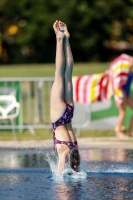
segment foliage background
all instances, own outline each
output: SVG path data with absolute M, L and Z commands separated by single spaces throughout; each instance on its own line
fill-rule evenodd
M 88 0 L 73 0 L 69 1 L 63 0 L 37 0 L 39 1 L 31 0 L 23 0 L 19 1 L 15 0 L 1 0 L 0 3 L 0 63 L 12 64 L 15 63 L 50 63 L 54 62 L 55 56 L 55 36 L 52 27 L 52 25 L 56 19 L 64 21 L 68 25 L 71 35 L 71 45 L 73 52 L 75 62 L 100 61 L 109 61 L 119 54 L 124 52 L 127 53 L 132 54 L 133 48 L 133 0 L 94 0 L 96 1 Z

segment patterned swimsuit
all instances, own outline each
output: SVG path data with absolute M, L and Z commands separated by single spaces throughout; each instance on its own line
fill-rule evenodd
M 73 117 L 74 108 L 70 105 L 68 104 L 66 104 L 66 109 L 64 113 L 56 122 L 52 123 L 53 131 L 54 148 L 54 150 L 56 150 L 57 152 L 56 144 L 64 144 L 68 146 L 70 150 L 71 149 L 74 147 L 76 149 L 78 149 L 78 146 L 77 141 L 72 142 L 64 141 L 57 140 L 55 136 L 55 131 L 58 126 L 60 126 L 70 123 Z

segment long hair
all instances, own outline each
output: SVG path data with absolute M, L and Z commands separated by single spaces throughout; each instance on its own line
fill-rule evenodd
M 77 172 L 78 172 L 78 167 L 80 164 L 80 158 L 79 151 L 77 149 L 73 148 L 72 147 L 70 154 L 70 165 L 73 170 Z

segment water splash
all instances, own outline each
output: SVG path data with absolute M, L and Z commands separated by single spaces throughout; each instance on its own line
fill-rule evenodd
M 46 158 L 45 158 L 49 164 L 52 174 L 51 180 L 52 179 L 56 181 L 63 181 L 63 180 L 67 181 L 71 179 L 71 180 L 74 179 L 86 179 L 87 177 L 87 173 L 83 171 L 77 172 L 74 171 L 70 166 L 69 161 L 65 163 L 65 165 L 64 169 L 61 174 L 59 174 L 57 169 L 58 157 L 56 154 L 57 153 L 52 152 L 51 154 L 51 152 L 47 152 L 45 155 Z
M 121 163 L 113 162 L 105 163 L 101 163 L 95 162 L 93 163 L 89 162 L 91 163 L 87 163 L 86 169 L 87 168 L 86 172 L 89 173 L 128 173 L 132 174 L 133 172 L 133 163 L 131 162 Z

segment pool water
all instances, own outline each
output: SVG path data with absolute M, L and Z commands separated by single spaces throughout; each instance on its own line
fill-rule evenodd
M 81 161 L 80 169 L 80 173 L 75 173 L 74 176 L 69 175 L 62 177 L 55 176 L 52 172 L 50 166 L 55 168 L 56 159 L 56 155 L 54 154 L 53 149 L 45 148 L 35 148 L 37 149 L 29 148 L 1 148 L 0 151 L 0 200 L 107 200 L 111 199 L 118 200 L 128 200 L 133 199 L 133 150 L 127 149 L 99 149 L 95 148 L 89 149 L 80 149 Z

